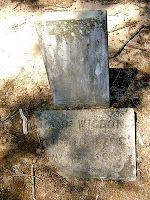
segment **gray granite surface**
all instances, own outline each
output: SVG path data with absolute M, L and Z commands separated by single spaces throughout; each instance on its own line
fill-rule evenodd
M 35 25 L 39 38 L 40 45 L 42 52 L 45 65 L 53 96 L 54 103 L 56 107 L 97 106 L 109 106 L 109 81 L 108 58 L 107 26 L 106 11 L 85 11 L 71 12 L 65 11 L 67 12 L 58 12 L 46 13 L 42 16 L 41 21 L 36 22 Z
M 59 171 L 70 177 L 91 178 L 100 178 L 120 180 L 136 180 L 136 166 L 135 143 L 135 115 L 133 109 L 129 108 L 128 109 L 122 108 L 124 109 L 104 109 L 82 110 L 58 110 L 36 111 L 34 115 L 35 116 L 35 120 L 39 134 L 45 141 L 47 153 Z

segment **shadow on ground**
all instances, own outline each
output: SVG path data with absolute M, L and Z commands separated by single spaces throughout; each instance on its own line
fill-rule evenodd
M 78 199 L 80 195 L 85 199 L 90 200 L 95 198 L 95 193 L 89 190 L 88 195 L 82 193 L 88 188 L 88 183 L 93 181 L 91 180 L 80 180 L 79 182 L 73 181 L 73 183 L 67 180 L 63 177 L 58 174 L 55 168 L 49 160 L 46 155 L 44 151 L 44 147 L 42 141 L 39 137 L 36 131 L 36 128 L 32 122 L 32 115 L 35 110 L 41 110 L 49 109 L 53 108 L 52 97 L 51 95 L 46 95 L 42 91 L 35 96 L 25 96 L 23 95 L 16 99 L 16 107 L 19 105 L 23 110 L 24 114 L 28 117 L 29 127 L 30 127 L 28 136 L 22 133 L 22 121 L 18 112 L 10 119 L 4 122 L 4 129 L 0 125 L 0 131 L 1 135 L 0 138 L 5 148 L 2 152 L 0 159 L 1 185 L 0 183 L 1 191 L 1 195 L 2 199 L 13 199 L 18 200 L 23 199 L 24 192 L 21 196 L 16 196 L 18 191 L 15 187 L 11 188 L 14 183 L 8 181 L 4 181 L 3 178 L 7 180 L 6 173 L 9 178 L 13 178 L 13 174 L 20 174 L 24 173 L 30 175 L 30 167 L 34 162 L 36 166 L 36 173 L 43 181 L 38 180 L 36 184 L 37 188 L 37 196 L 39 195 L 39 199 L 43 199 L 40 195 L 42 191 L 46 194 L 45 199 L 48 200 L 51 198 L 56 200 L 56 195 L 55 190 L 62 195 L 62 200 L 68 197 L 74 199 Z M 135 69 L 129 68 L 131 69 L 110 69 L 110 83 L 111 105 L 114 107 L 134 107 L 139 106 L 142 100 L 141 90 L 147 90 L 149 86 L 150 75 L 147 73 L 143 73 L 139 72 Z M 9 82 L 6 82 L 3 87 L 6 92 L 7 89 L 7 96 L 4 95 L 6 94 L 3 90 L 1 102 L 3 106 L 9 112 L 13 111 L 12 105 L 10 105 L 9 95 L 9 89 L 11 85 L 12 89 L 11 93 L 15 93 L 13 85 L 16 80 L 9 80 Z M 32 194 L 31 183 L 24 179 L 19 179 L 20 183 L 23 181 L 24 186 L 20 189 L 22 192 L 27 190 L 26 186 L 28 186 L 28 193 L 25 195 L 30 199 Z M 115 185 L 122 184 L 122 188 L 126 189 L 130 184 L 126 183 L 124 188 L 123 182 L 119 183 L 113 182 Z M 104 191 L 103 182 L 98 180 L 99 187 L 102 187 L 102 191 Z M 16 166 L 19 167 L 19 171 L 16 170 Z M 111 183 L 106 181 L 107 185 Z M 62 192 L 62 189 L 67 192 Z M 49 187 L 52 189 L 48 191 Z M 49 91 L 48 87 L 47 89 L 48 93 Z
M 9 200 L 7 199 L 12 200 L 21 200 L 18 196 L 10 192 L 9 190 L 5 189 L 0 189 L 0 199 L 3 200 Z
M 123 101 L 121 102 L 122 99 L 127 91 L 129 87 L 135 79 L 137 75 L 138 72 L 137 69 L 130 68 L 126 69 L 118 68 L 110 68 L 110 96 L 111 106 L 113 106 L 115 104 L 127 104 Z M 126 107 L 126 106 L 130 107 L 134 107 L 131 103 L 127 105 L 123 105 L 120 107 Z M 135 102 L 135 104 L 139 104 L 140 103 L 140 99 L 137 99 L 139 101 Z M 129 102 L 129 99 L 128 100 Z

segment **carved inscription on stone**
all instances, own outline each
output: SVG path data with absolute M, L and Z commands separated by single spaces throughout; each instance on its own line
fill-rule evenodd
M 78 123 L 78 128 L 81 129 L 92 129 L 99 128 L 97 129 L 102 128 L 119 128 L 124 126 L 123 122 L 119 120 L 113 121 L 115 120 L 108 120 L 98 119 L 100 120 L 94 119 L 95 120 L 87 119 L 81 119 L 75 122 Z M 71 127 L 71 126 L 73 122 L 72 120 L 68 121 L 57 121 L 59 122 L 52 121 L 51 124 L 51 128 L 53 128 L 53 129 L 58 126 L 62 127 L 63 128 L 67 128 Z
M 135 180 L 136 176 L 135 149 L 135 126 L 134 111 L 131 109 L 110 109 L 100 110 L 96 109 L 94 110 L 62 110 L 40 111 L 35 112 L 35 117 L 39 134 L 45 140 L 47 152 L 50 158 L 60 171 L 72 177 L 90 178 L 91 177 L 101 178 L 120 179 Z
M 88 128 L 86 129 L 101 128 L 118 128 L 123 126 L 123 122 L 122 122 L 118 120 L 114 121 L 115 120 L 107 120 L 99 119 L 101 120 L 93 119 L 95 120 L 87 119 L 80 119 L 82 120 L 78 120 L 79 128 L 79 129 Z

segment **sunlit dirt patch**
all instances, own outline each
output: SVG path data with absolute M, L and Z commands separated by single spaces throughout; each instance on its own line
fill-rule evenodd
M 149 104 L 150 100 L 149 89 L 150 89 L 149 30 L 145 29 L 140 34 L 135 37 L 119 56 L 109 61 L 110 71 L 110 86 L 112 107 L 133 107 L 136 112 L 137 118 L 136 128 L 143 141 L 143 146 L 139 141 L 138 136 L 136 141 L 137 153 L 137 181 L 133 182 L 113 181 L 93 179 L 89 180 L 79 179 L 71 179 L 60 176 L 43 148 L 44 144 L 37 134 L 36 127 L 33 122 L 32 117 L 33 112 L 40 109 L 44 110 L 53 108 L 53 100 L 44 65 L 39 47 L 38 39 L 35 32 L 34 25 L 34 16 L 43 12 L 46 7 L 49 12 L 62 9 L 79 10 L 106 9 L 108 12 L 109 50 L 111 55 L 118 50 L 125 41 L 143 24 L 148 23 L 149 16 L 147 12 L 148 6 L 145 0 L 140 3 L 139 1 L 128 1 L 124 4 L 119 4 L 120 1 L 78 1 L 50 1 L 39 0 L 39 1 L 16 0 L 12 2 L 3 0 L 0 3 L 1 8 L 0 13 L 1 20 L 0 25 L 0 61 L 0 118 L 3 118 L 10 114 L 18 106 L 22 108 L 24 115 L 28 118 L 29 135 L 24 135 L 22 129 L 22 120 L 18 111 L 12 118 L 0 125 L 0 199 L 6 200 L 10 199 L 17 200 L 32 199 L 32 192 L 31 169 L 33 163 L 35 167 L 36 183 L 36 194 L 38 200 L 48 200 L 52 199 L 71 200 L 95 200 L 98 194 L 98 199 L 109 200 L 113 199 L 122 200 L 149 200 L 150 193 L 149 189 L 150 183 L 150 170 L 149 166 L 150 154 L 150 139 L 149 132 L 150 122 L 149 118 L 150 114 L 150 108 Z

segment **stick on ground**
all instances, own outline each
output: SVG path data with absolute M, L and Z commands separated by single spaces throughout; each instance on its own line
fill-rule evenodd
M 35 200 L 36 199 L 36 195 L 35 182 L 35 176 L 34 165 L 31 165 L 31 171 L 32 185 L 32 199 Z
M 18 111 L 20 107 L 17 107 L 13 112 L 4 118 L 1 118 L 0 121 L 3 122 L 9 119 L 15 115 Z
M 128 40 L 124 43 L 126 44 L 123 44 L 121 48 L 112 56 L 108 57 L 110 58 L 114 58 L 118 56 L 123 50 L 128 43 L 140 32 L 143 28 L 150 28 L 150 25 L 141 25 L 141 26 Z

